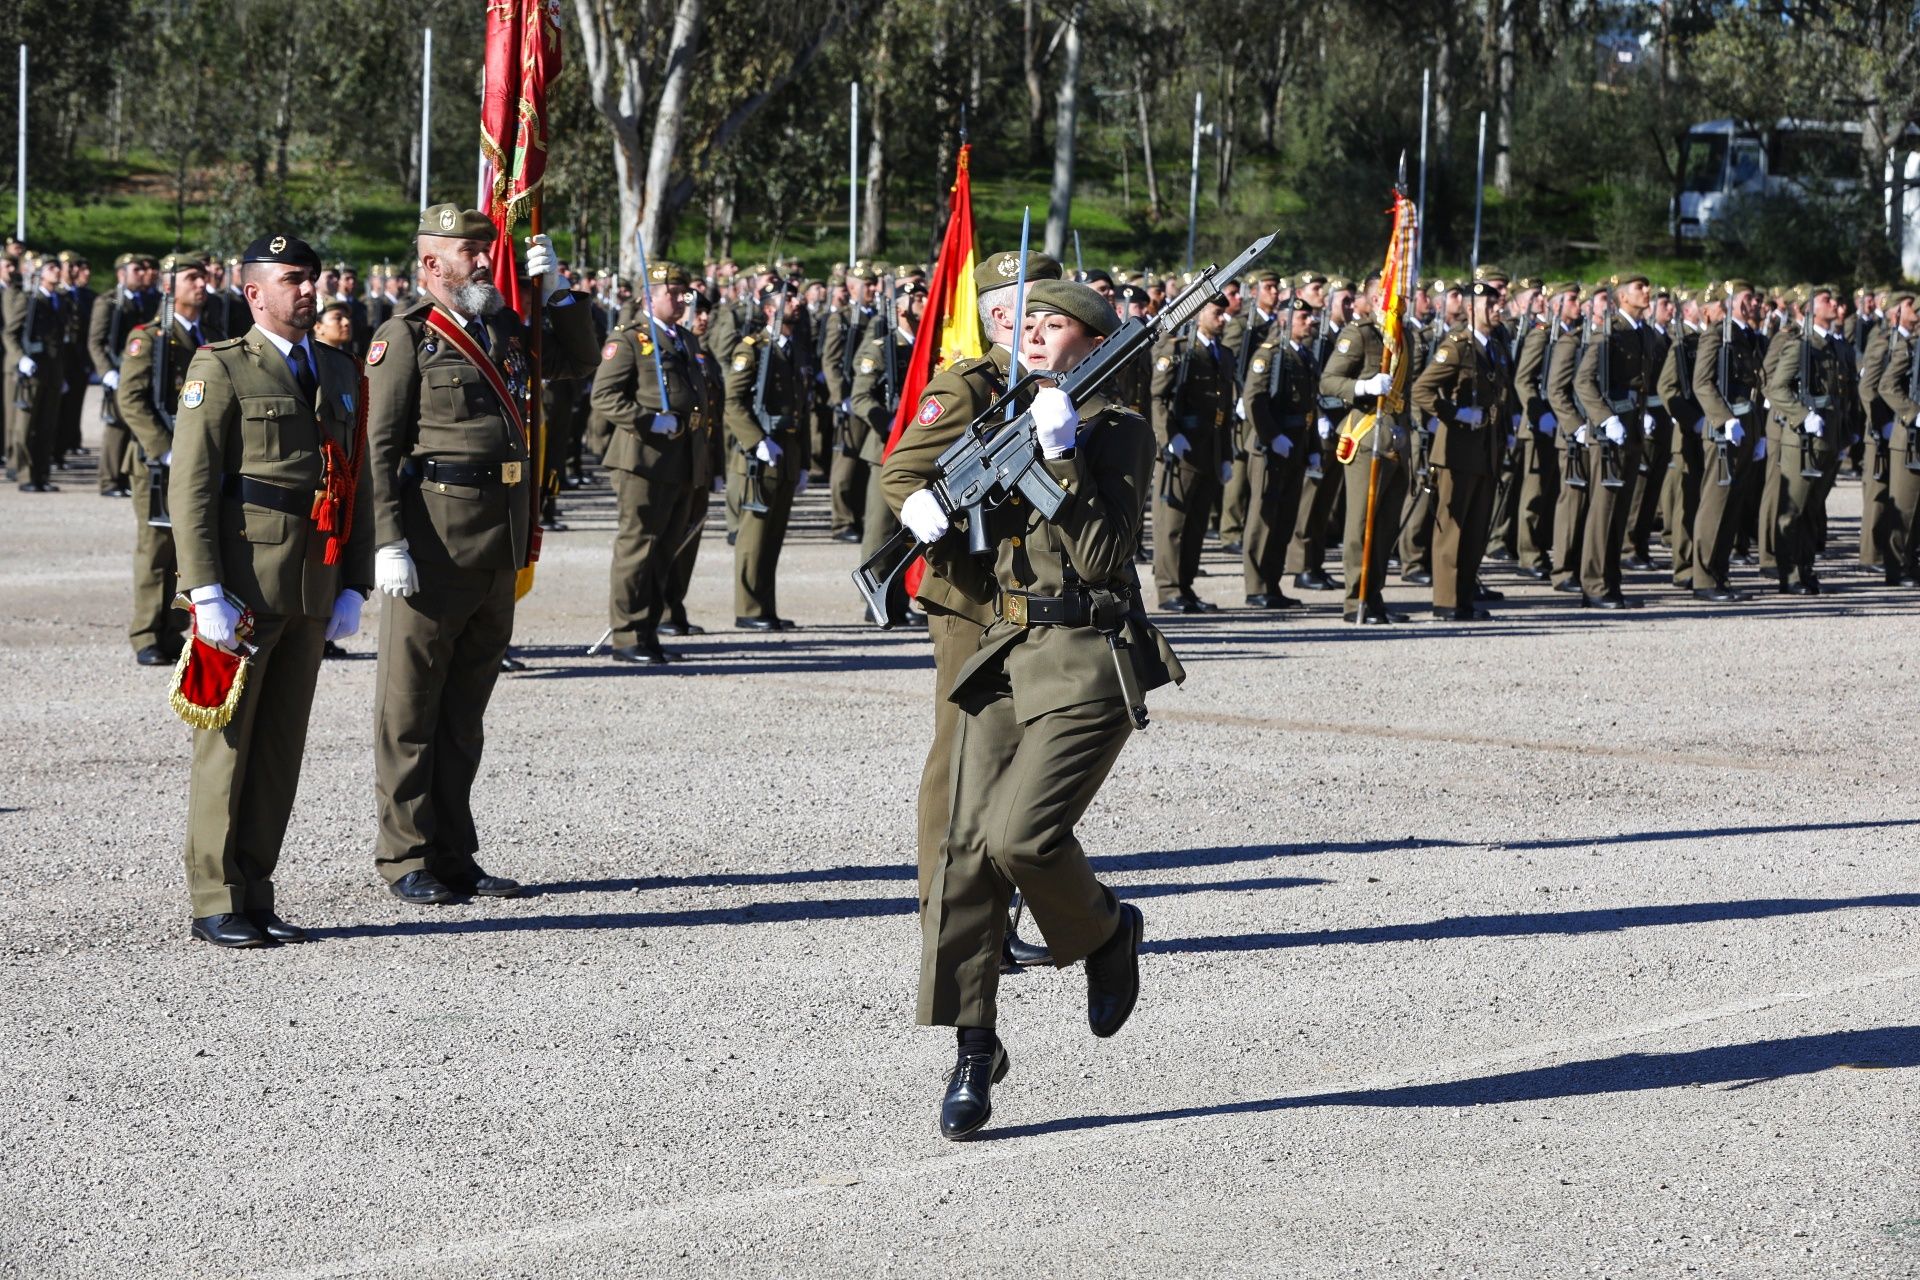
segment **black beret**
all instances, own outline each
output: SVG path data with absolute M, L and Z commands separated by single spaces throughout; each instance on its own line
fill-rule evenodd
M 242 264 L 265 263 L 303 266 L 316 273 L 320 270 L 320 258 L 314 249 L 303 240 L 282 234 L 277 234 L 259 238 L 247 246 L 241 257 Z

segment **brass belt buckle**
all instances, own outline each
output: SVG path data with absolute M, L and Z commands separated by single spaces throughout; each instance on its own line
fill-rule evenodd
M 1002 598 L 1002 618 L 1009 623 L 1023 628 L 1029 625 L 1028 604 L 1026 596 L 1006 592 Z
M 518 484 L 522 481 L 523 465 L 520 461 L 512 461 L 501 464 L 501 479 L 503 484 L 507 486 L 513 486 Z

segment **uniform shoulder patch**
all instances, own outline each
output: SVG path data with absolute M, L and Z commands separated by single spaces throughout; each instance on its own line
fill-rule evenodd
M 859 361 L 858 372 L 865 374 L 869 374 L 875 371 L 876 363 L 872 357 L 864 357 Z
M 744 354 L 736 354 L 731 362 L 731 366 L 734 371 L 745 371 L 749 366 L 751 361 L 748 355 Z
M 1350 351 L 1352 344 L 1350 339 L 1342 338 L 1336 343 L 1336 349 L 1341 353 L 1346 353 Z
M 654 348 L 650 339 L 644 336 L 642 336 L 637 339 L 640 351 L 643 356 L 652 356 Z
M 923 402 L 915 420 L 921 425 L 930 425 L 939 419 L 945 412 L 945 407 L 937 398 L 930 396 Z
M 379 365 L 388 350 L 388 343 L 384 341 L 373 341 L 368 348 L 366 361 L 369 366 Z
M 206 385 L 204 380 L 191 380 L 183 385 L 180 402 L 182 407 L 188 409 L 196 408 L 203 403 Z
M 618 341 L 610 341 L 602 348 L 602 360 L 610 360 L 616 353 L 618 349 Z
M 1172 357 L 1167 355 L 1163 355 L 1158 357 L 1155 363 L 1156 370 L 1163 372 L 1171 369 L 1173 365 Z
M 138 357 L 144 348 L 144 339 L 137 334 L 128 342 L 127 355 Z
M 1266 359 L 1256 356 L 1251 363 L 1250 368 L 1250 372 L 1254 374 L 1259 374 L 1265 372 L 1268 367 L 1268 362 Z
M 1434 354 L 1434 359 L 1436 363 L 1445 364 L 1448 359 L 1447 349 L 1444 346 L 1437 349 Z

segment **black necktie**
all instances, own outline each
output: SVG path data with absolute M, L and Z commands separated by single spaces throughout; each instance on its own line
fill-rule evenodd
M 196 323 L 189 326 L 189 335 L 192 346 L 197 350 L 200 346 L 204 345 L 200 328 Z
M 317 382 L 304 344 L 293 346 L 290 350 L 290 356 L 297 383 L 305 399 L 310 402 L 313 398 L 317 389 Z
M 490 345 L 488 332 L 486 327 L 477 317 L 467 322 L 466 327 L 482 351 L 490 353 Z

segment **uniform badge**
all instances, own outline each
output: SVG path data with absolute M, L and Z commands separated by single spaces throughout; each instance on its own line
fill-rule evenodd
M 284 236 L 275 236 L 269 244 L 269 251 L 274 254 L 278 255 L 284 251 L 287 245 L 287 238 Z
M 1445 364 L 1448 358 L 1446 349 L 1444 347 L 1437 350 L 1434 355 L 1435 362 Z
M 617 341 L 610 341 L 603 347 L 602 354 L 603 360 L 610 360 L 616 353 L 618 349 L 618 345 Z
M 140 355 L 144 347 L 144 340 L 137 336 L 131 339 L 128 345 L 127 354 L 130 357 L 136 357 Z
M 943 415 L 945 408 L 936 398 L 930 397 L 922 405 L 916 420 L 921 425 L 930 425 Z
M 654 351 L 653 343 L 646 338 L 642 337 L 638 339 L 640 351 L 643 356 L 651 356 Z
M 422 344 L 421 350 L 422 354 L 429 356 L 436 355 L 438 348 L 437 341 L 429 340 Z
M 874 372 L 876 366 L 874 361 L 870 358 L 862 358 L 859 365 L 859 372 L 866 374 Z
M 366 362 L 370 366 L 379 364 L 385 355 L 388 344 L 384 341 L 375 341 L 369 345 Z
M 354 403 L 353 396 L 349 393 L 342 393 L 340 397 L 345 411 L 351 417 L 354 413 Z
M 743 371 L 748 368 L 750 362 L 747 356 L 743 355 L 736 355 L 732 362 L 732 368 L 736 371 Z
M 442 209 L 439 215 L 439 222 L 442 230 L 447 231 L 453 230 L 456 220 L 455 212 L 450 207 Z
M 188 409 L 198 408 L 203 402 L 205 390 L 205 382 L 201 380 L 193 380 L 186 383 L 182 389 L 181 398 L 181 407 Z
M 1336 345 L 1337 350 L 1342 353 L 1346 353 L 1350 351 L 1351 347 L 1351 340 L 1342 338 Z
M 1250 372 L 1254 374 L 1259 374 L 1266 371 L 1268 364 L 1266 360 L 1257 358 L 1251 363 Z
M 1172 368 L 1173 362 L 1171 356 L 1162 356 L 1157 359 L 1155 365 L 1156 370 L 1164 372 Z

